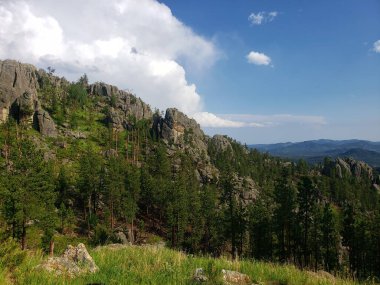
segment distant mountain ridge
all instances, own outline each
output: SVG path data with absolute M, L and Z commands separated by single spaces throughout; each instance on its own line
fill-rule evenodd
M 262 152 L 267 152 L 275 156 L 287 158 L 294 160 L 303 159 L 311 163 L 317 163 L 323 161 L 324 157 L 329 157 L 333 158 L 342 157 L 350 157 L 357 160 L 361 160 L 375 167 L 380 167 L 380 142 L 375 142 L 364 140 L 358 140 L 354 139 L 350 140 L 335 140 L 322 139 L 318 140 L 313 140 L 293 143 L 291 142 L 271 144 L 257 144 L 249 145 L 250 148 L 254 148 Z

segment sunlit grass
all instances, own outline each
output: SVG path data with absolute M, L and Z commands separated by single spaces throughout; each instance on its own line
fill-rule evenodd
M 65 278 L 64 276 L 56 277 L 35 268 L 43 259 L 42 253 L 37 252 L 27 258 L 26 262 L 13 273 L 16 284 L 87 284 L 91 283 L 110 284 L 193 284 L 192 277 L 196 268 L 203 267 L 209 277 L 209 282 L 204 284 L 221 284 L 221 269 L 237 270 L 250 276 L 252 282 L 259 284 L 317 285 L 334 284 L 350 285 L 359 283 L 349 280 L 333 279 L 318 273 L 311 274 L 306 271 L 302 271 L 293 266 L 283 266 L 270 263 L 245 261 L 232 261 L 226 258 L 218 258 L 190 256 L 183 253 L 165 248 L 160 248 L 152 246 L 130 246 L 119 249 L 112 249 L 105 247 L 99 249 L 91 250 L 90 253 L 100 269 L 97 273 L 73 279 Z M 0 270 L 0 284 L 6 284 L 3 277 Z

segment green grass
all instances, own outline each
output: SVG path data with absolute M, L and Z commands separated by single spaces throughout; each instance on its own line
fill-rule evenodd
M 326 284 L 347 285 L 360 284 L 351 280 L 332 279 L 317 273 L 312 274 L 298 269 L 293 266 L 283 266 L 269 263 L 244 261 L 232 261 L 225 258 L 214 259 L 209 257 L 188 256 L 183 253 L 165 248 L 159 248 L 152 246 L 130 246 L 115 250 L 104 247 L 97 250 L 91 250 L 90 253 L 100 269 L 97 273 L 73 279 L 62 277 L 56 277 L 35 268 L 44 258 L 40 252 L 36 252 L 29 256 L 24 263 L 13 272 L 13 279 L 15 284 L 78 284 L 103 283 L 108 285 L 115 284 L 193 284 L 192 277 L 196 268 L 203 267 L 210 279 L 208 283 L 201 284 L 221 284 L 220 273 L 222 269 L 235 270 L 249 275 L 253 283 L 264 284 L 324 285 Z M 5 278 L 6 274 L 0 270 L 0 284 L 7 284 L 5 280 L 11 280 Z

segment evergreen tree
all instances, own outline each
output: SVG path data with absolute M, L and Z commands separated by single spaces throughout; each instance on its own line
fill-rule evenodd
M 322 232 L 323 236 L 321 245 L 321 249 L 323 257 L 323 261 L 324 267 L 326 271 L 335 271 L 339 266 L 339 249 L 340 237 L 338 223 L 338 219 L 337 215 L 332 207 L 329 203 L 326 203 L 324 207 L 323 213 L 322 224 Z
M 285 262 L 289 262 L 291 258 L 294 253 L 294 243 L 295 227 L 296 219 L 297 197 L 297 189 L 289 176 L 288 170 L 284 169 L 283 174 L 281 178 L 277 184 L 275 188 L 275 192 L 274 199 L 277 206 L 274 213 L 275 224 L 276 232 L 278 243 L 278 250 L 280 261 Z
M 5 186 L 5 191 L 3 192 L 4 206 L 4 217 L 11 229 L 11 236 L 16 239 L 20 240 L 22 250 L 26 248 L 27 230 L 27 224 L 31 221 L 43 220 L 50 216 L 52 219 L 48 230 L 46 225 L 42 225 L 42 228 L 50 231 L 55 228 L 54 218 L 55 216 L 55 209 L 54 205 L 56 197 L 55 196 L 51 170 L 51 166 L 43 160 L 43 156 L 28 139 L 17 140 L 17 151 L 13 151 L 11 159 L 13 161 L 12 168 L 5 172 L 6 178 L 8 182 Z
M 131 229 L 132 235 L 134 238 L 134 227 L 137 211 L 138 213 L 138 201 L 139 203 L 141 189 L 140 188 L 140 172 L 138 168 L 130 164 L 126 169 L 124 180 L 124 190 L 121 195 L 122 211 L 124 217 L 127 222 L 131 224 Z
M 299 192 L 298 197 L 298 204 L 299 206 L 297 215 L 298 229 L 298 244 L 299 242 L 298 261 L 301 266 L 307 266 L 311 265 L 311 259 L 312 249 L 311 244 L 312 234 L 311 230 L 315 212 L 315 208 L 317 207 L 318 191 L 312 179 L 308 176 L 302 176 L 298 188 Z
M 95 224 L 96 216 L 95 212 L 97 208 L 99 192 L 101 183 L 100 179 L 100 175 L 102 167 L 101 157 L 89 146 L 86 151 L 80 156 L 79 161 L 79 168 L 78 172 L 79 176 L 77 184 L 78 188 L 80 192 L 80 196 L 82 203 L 82 208 L 85 220 L 87 224 L 87 230 L 89 235 L 92 224 Z

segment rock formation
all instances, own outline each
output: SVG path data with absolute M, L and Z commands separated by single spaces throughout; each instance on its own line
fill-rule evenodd
M 107 120 L 107 123 L 111 124 L 113 128 L 118 129 L 127 128 L 131 125 L 133 125 L 134 121 L 138 121 L 142 119 L 151 120 L 153 116 L 153 114 L 149 106 L 140 99 L 133 95 L 129 92 L 121 90 L 114 86 L 103 83 L 99 83 L 92 84 L 88 87 L 88 91 L 90 95 L 95 95 L 103 97 L 107 97 L 106 98 L 111 106 L 109 109 L 106 120 Z
M 232 153 L 232 147 L 230 142 L 226 136 L 218 135 L 214 135 L 211 140 L 211 142 L 215 147 L 217 151 L 218 152 L 222 152 L 230 150 Z
M 208 280 L 208 278 L 205 273 L 203 269 L 204 268 L 196 268 L 193 278 L 194 281 L 198 283 L 207 282 Z
M 185 152 L 192 158 L 197 167 L 197 171 L 196 175 L 201 182 L 207 182 L 213 180 L 218 180 L 219 172 L 217 168 L 211 163 L 207 147 L 207 138 L 201 129 L 199 124 L 195 120 L 190 118 L 185 114 L 174 108 L 168 108 L 164 118 L 157 116 L 154 123 L 155 132 L 159 135 L 168 146 L 168 152 L 170 156 L 178 150 Z
M 0 61 L 0 123 L 6 121 L 10 115 L 18 122 L 25 122 L 32 125 L 44 135 L 49 136 L 56 136 L 56 127 L 54 122 L 48 113 L 44 110 L 42 108 L 37 95 L 39 89 L 42 76 L 47 74 L 43 71 L 39 71 L 33 66 L 28 64 L 24 64 L 11 60 L 7 60 L 3 61 Z
M 358 178 L 362 175 L 364 175 L 373 180 L 373 171 L 371 167 L 367 164 L 365 162 L 359 161 L 353 160 L 355 159 L 347 158 L 345 159 L 337 158 L 336 163 L 337 176 L 341 178 L 347 175 L 351 176 L 352 175 Z
M 222 275 L 223 281 L 225 285 L 248 285 L 252 284 L 250 279 L 248 275 L 244 274 L 241 273 L 236 271 L 226 270 L 223 269 L 222 271 Z
M 25 94 L 36 94 L 38 87 L 38 73 L 35 67 L 31 65 L 24 64 L 11 60 L 6 60 L 4 61 L 0 61 L 0 118 L 1 122 L 6 121 L 9 115 L 11 106 L 13 105 L 18 98 Z M 29 95 L 25 96 L 27 102 L 29 98 Z M 23 99 L 22 98 L 20 103 L 19 101 L 18 104 L 22 103 Z
M 233 150 L 228 138 L 221 136 L 215 136 L 210 139 L 205 135 L 196 121 L 174 108 L 167 109 L 164 118 L 157 113 L 153 113 L 148 105 L 128 91 L 120 90 L 115 86 L 99 82 L 88 85 L 87 78 L 83 84 L 89 96 L 97 96 L 99 100 L 96 104 L 96 110 L 105 114 L 105 122 L 115 130 L 131 129 L 138 122 L 144 119 L 153 133 L 167 145 L 167 154 L 172 156 L 179 151 L 187 154 L 193 161 L 197 169 L 195 175 L 201 183 L 219 180 L 219 171 L 212 163 L 208 151 L 209 142 L 215 145 L 218 151 Z M 82 139 L 87 137 L 86 133 L 70 129 L 68 123 L 64 121 L 58 127 L 49 113 L 43 106 L 46 106 L 45 97 L 41 97 L 39 93 L 49 87 L 65 89 L 70 83 L 64 79 L 42 70 L 37 70 L 34 66 L 11 60 L 0 61 L 0 123 L 5 122 L 10 115 L 18 122 L 32 126 L 44 136 L 55 137 L 59 135 L 76 139 Z M 179 167 L 179 165 L 174 165 L 174 169 Z
M 89 254 L 84 244 L 80 243 L 75 247 L 69 245 L 61 257 L 52 257 L 38 267 L 56 275 L 66 275 L 71 278 L 84 274 L 94 273 L 98 271 L 99 269 L 92 258 Z

